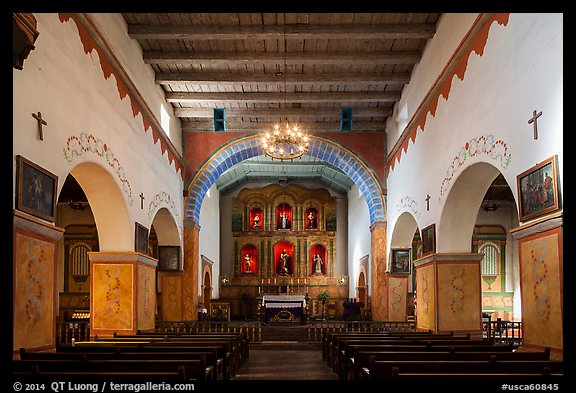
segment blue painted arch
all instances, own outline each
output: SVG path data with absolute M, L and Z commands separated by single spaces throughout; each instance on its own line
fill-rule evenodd
M 367 203 L 370 217 L 370 224 L 385 220 L 385 207 L 381 184 L 374 172 L 363 160 L 354 153 L 344 148 L 340 144 L 324 137 L 310 136 L 309 148 L 306 154 L 317 158 L 333 165 L 341 170 L 356 184 Z M 242 137 L 232 141 L 221 148 L 206 161 L 191 182 L 188 188 L 188 196 L 186 204 L 186 218 L 199 224 L 200 212 L 203 200 L 209 189 L 224 172 L 239 163 L 253 157 L 265 155 L 259 144 L 260 135 L 253 135 L 246 137 Z

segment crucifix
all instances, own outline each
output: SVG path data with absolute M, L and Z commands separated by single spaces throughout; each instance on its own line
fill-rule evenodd
M 429 194 L 428 193 L 426 198 L 427 206 L 427 211 L 429 211 L 429 202 L 430 198 L 431 198 Z
M 141 209 L 143 209 L 143 203 L 145 198 L 142 192 L 141 192 L 139 196 L 140 196 L 141 200 Z
M 43 140 L 43 125 L 47 125 L 47 122 L 43 119 L 42 118 L 41 112 L 36 113 L 38 114 L 33 113 L 32 115 L 38 122 L 39 129 L 40 135 L 40 140 Z
M 535 140 L 538 139 L 537 120 L 542 114 L 542 111 L 541 111 L 537 113 L 535 109 L 533 112 L 532 119 L 531 117 L 528 121 L 528 124 L 532 124 L 533 123 L 534 138 Z

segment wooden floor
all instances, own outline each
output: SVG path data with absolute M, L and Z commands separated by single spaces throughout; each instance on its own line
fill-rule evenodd
M 249 360 L 241 367 L 237 374 L 233 379 L 236 380 L 302 380 L 306 381 L 319 380 L 338 380 L 337 376 L 322 359 L 321 347 L 317 344 L 298 343 L 294 344 L 277 342 L 275 343 L 251 344 Z

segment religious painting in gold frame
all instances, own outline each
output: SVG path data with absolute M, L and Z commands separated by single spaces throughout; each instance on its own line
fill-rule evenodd
M 524 221 L 550 213 L 560 209 L 559 195 L 558 166 L 557 156 L 553 156 L 528 169 L 517 176 L 517 187 L 519 195 L 519 220 Z
M 54 174 L 25 158 L 17 154 L 16 159 L 16 209 L 17 209 L 43 219 L 53 222 L 55 219 L 57 200 L 56 196 L 57 192 L 58 177 Z
M 434 253 L 436 245 L 435 242 L 435 224 L 432 224 L 422 229 L 422 256 Z

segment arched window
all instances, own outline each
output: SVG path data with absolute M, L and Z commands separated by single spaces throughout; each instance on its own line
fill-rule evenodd
M 498 267 L 499 261 L 499 246 L 493 243 L 484 243 L 479 247 L 478 252 L 484 254 L 481 264 L 481 276 L 497 276 L 499 271 Z
M 79 291 L 81 288 L 82 284 L 86 281 L 89 276 L 90 268 L 90 264 L 89 260 L 88 251 L 90 251 L 90 247 L 85 243 L 80 242 L 75 244 L 70 248 L 69 255 L 69 264 L 71 271 L 72 277 L 75 283 L 79 285 Z

